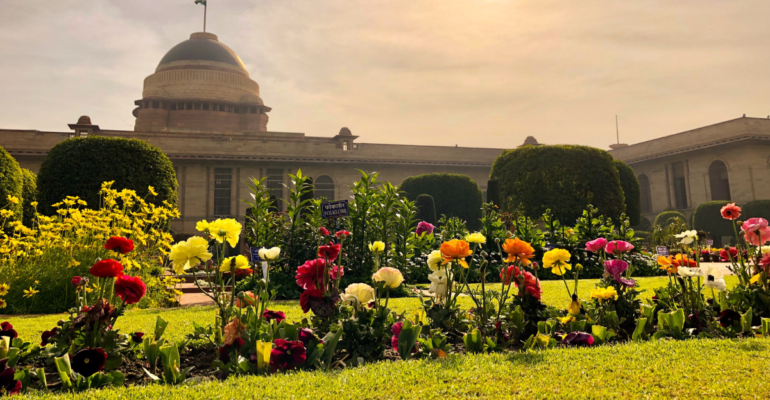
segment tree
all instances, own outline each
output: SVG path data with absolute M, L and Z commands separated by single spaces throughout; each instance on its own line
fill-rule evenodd
M 23 180 L 23 224 L 27 227 L 32 227 L 35 216 L 36 208 L 32 203 L 37 201 L 37 176 L 31 171 L 25 168 L 22 168 Z
M 624 194 L 626 213 L 630 221 L 631 226 L 635 226 L 639 224 L 641 220 L 641 194 L 639 182 L 632 168 L 621 160 L 614 160 L 614 163 L 618 171 L 621 185 Z
M 21 221 L 23 216 L 22 206 L 23 198 L 23 179 L 22 170 L 17 161 L 4 149 L 0 147 L 0 204 L 3 208 L 13 212 L 13 216 L 9 217 L 5 222 L 14 221 Z M 18 198 L 18 204 L 9 201 L 9 195 Z
M 480 228 L 480 219 L 482 215 L 482 194 L 478 184 L 466 175 L 441 173 L 427 174 L 407 177 L 398 188 L 405 193 L 408 200 L 415 201 L 419 195 L 426 194 L 432 196 L 435 204 L 436 216 L 445 215 L 449 217 L 457 217 L 465 221 L 471 230 Z

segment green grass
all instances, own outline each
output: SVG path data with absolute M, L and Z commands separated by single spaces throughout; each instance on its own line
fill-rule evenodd
M 486 355 L 453 356 L 441 361 L 425 360 L 405 362 L 382 362 L 335 372 L 301 372 L 268 376 L 231 378 L 223 383 L 212 381 L 191 386 L 171 387 L 156 385 L 87 391 L 78 396 L 64 395 L 29 395 L 36 399 L 72 398 L 109 400 L 120 399 L 220 399 L 243 398 L 278 399 L 297 398 L 320 399 L 452 399 L 456 398 L 521 399 L 547 398 L 560 399 L 587 398 L 609 399 L 664 398 L 692 399 L 703 398 L 765 398 L 770 391 L 770 380 L 765 378 L 770 360 L 770 339 L 750 339 L 746 340 L 703 340 L 647 342 L 579 349 L 558 349 L 536 352 Z

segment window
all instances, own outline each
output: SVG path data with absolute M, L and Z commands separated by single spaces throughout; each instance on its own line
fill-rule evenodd
M 317 178 L 314 184 L 314 195 L 316 199 L 323 198 L 329 201 L 333 201 L 335 198 L 335 186 L 334 182 L 332 178 L 324 175 Z
M 343 151 L 347 151 L 348 149 L 348 142 L 346 141 L 344 141 L 342 146 L 343 150 Z
M 684 164 L 683 162 L 677 162 L 672 164 L 673 179 L 675 200 L 677 209 L 685 209 L 688 207 L 687 194 L 687 189 L 685 173 Z
M 214 187 L 214 216 L 231 216 L 232 171 L 232 168 L 214 168 L 214 178 L 215 182 Z
M 209 110 L 209 107 L 210 103 L 203 103 L 202 107 L 204 107 L 201 109 L 205 110 Z
M 712 162 L 709 168 L 709 176 L 712 200 L 731 200 L 730 190 L 727 167 L 724 162 L 718 160 L 713 162 Z
M 153 101 L 152 104 L 152 108 L 156 108 L 155 109 L 159 108 L 159 102 L 157 101 Z
M 267 184 L 266 186 L 269 191 L 271 196 L 275 196 L 276 200 L 276 206 L 278 211 L 282 211 L 283 202 L 282 204 L 281 200 L 283 197 L 283 182 L 284 178 L 283 173 L 284 173 L 283 169 L 267 168 Z
M 652 213 L 651 195 L 650 182 L 648 176 L 643 174 L 643 175 L 638 176 L 638 181 L 640 186 L 641 202 L 641 213 Z

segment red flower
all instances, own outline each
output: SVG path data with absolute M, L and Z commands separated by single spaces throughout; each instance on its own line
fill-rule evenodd
M 269 321 L 276 320 L 277 323 L 281 323 L 282 321 L 286 319 L 285 313 L 281 311 L 274 311 L 266 309 L 263 314 L 262 316 L 265 320 L 269 322 Z
M 0 337 L 5 336 L 11 338 L 9 339 L 14 339 L 18 337 L 17 331 L 14 330 L 12 325 L 8 322 L 6 321 L 1 324 L 0 325 Z
M 112 250 L 118 252 L 122 254 L 126 254 L 130 252 L 134 249 L 134 244 L 132 240 L 127 238 L 114 236 L 109 238 L 104 246 L 104 248 L 108 250 Z
M 510 266 L 505 267 L 501 270 L 500 277 L 501 281 L 505 280 L 504 281 L 504 285 L 510 285 L 512 278 L 516 278 L 519 276 L 520 272 L 519 268 L 513 265 L 508 265 Z M 503 275 L 505 271 L 505 279 Z
M 318 340 L 314 333 L 311 329 L 305 328 L 299 328 L 299 340 L 307 347 L 311 341 L 316 341 Z
M 338 239 L 343 239 L 343 238 L 348 236 L 351 235 L 351 232 L 344 230 L 340 230 L 336 232 L 335 235 Z
M 738 260 L 737 259 L 738 250 L 734 247 L 730 247 L 729 250 L 723 249 L 720 252 L 720 258 L 722 262 L 726 262 L 730 261 L 730 257 L 734 261 Z
M 14 368 L 9 367 L 6 365 L 8 360 L 4 359 L 0 361 L 0 393 L 3 392 L 9 396 L 19 394 L 22 388 L 22 381 L 14 379 L 15 372 Z
M 270 362 L 271 366 L 276 369 L 289 370 L 293 369 L 305 362 L 306 358 L 306 349 L 301 341 L 289 341 L 282 339 L 275 339 L 274 342 L 275 347 L 271 352 Z
M 132 334 L 131 335 L 131 340 L 136 343 L 142 343 L 144 334 L 143 332 L 136 332 Z
M 332 244 L 331 242 L 327 245 L 319 247 L 318 256 L 320 258 L 324 258 L 330 260 L 336 260 L 340 252 L 341 248 L 341 244 Z
M 319 229 L 319 233 L 323 236 L 327 236 L 331 233 L 324 227 L 320 227 Z
M 724 219 L 733 220 L 738 219 L 741 215 L 741 208 L 734 203 L 730 203 L 721 208 L 721 215 Z
M 301 308 L 305 314 L 311 309 L 309 303 L 312 298 L 321 299 L 323 296 L 321 291 L 315 288 L 311 288 L 304 291 L 300 296 L 300 302 Z
M 295 278 L 298 285 L 304 289 L 309 289 L 316 288 L 319 283 L 323 284 L 324 273 L 327 266 L 326 260 L 322 258 L 318 258 L 318 259 L 306 261 L 303 265 L 298 267 Z M 335 280 L 338 279 L 338 275 L 341 277 L 343 273 L 341 268 L 331 264 L 330 272 L 331 278 Z
M 147 287 L 140 277 L 133 277 L 126 275 L 121 275 L 116 280 L 114 286 L 115 294 L 127 304 L 136 304 L 146 293 Z
M 122 275 L 124 268 L 117 260 L 107 259 L 96 262 L 90 269 L 88 272 L 97 277 L 104 278 L 114 278 L 118 276 Z
M 50 343 L 50 340 L 54 338 L 58 332 L 58 327 L 54 327 L 49 331 L 44 331 L 41 336 L 41 341 L 40 345 L 41 347 L 45 346 Z
M 529 272 L 525 271 L 522 275 L 524 278 L 524 290 L 522 291 L 520 287 L 520 279 L 515 279 L 513 280 L 516 286 L 519 287 L 519 296 L 523 297 L 523 293 L 527 293 L 539 300 L 541 299 L 542 291 L 540 284 L 540 281 Z
M 79 276 L 76 276 L 72 278 L 71 283 L 73 286 L 78 287 L 83 279 L 83 278 Z

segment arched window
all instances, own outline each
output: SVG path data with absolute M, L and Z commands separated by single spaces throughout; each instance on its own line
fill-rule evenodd
M 709 168 L 709 177 L 711 190 L 712 200 L 731 200 L 730 190 L 727 167 L 724 162 L 718 160 L 713 162 L 712 162 Z
M 640 186 L 641 208 L 641 213 L 652 213 L 651 194 L 650 183 L 649 178 L 643 174 L 638 176 L 638 181 Z
M 317 178 L 317 179 L 314 183 L 314 195 L 316 199 L 324 198 L 330 201 L 333 201 L 335 197 L 335 185 L 333 179 L 330 177 L 325 175 Z

